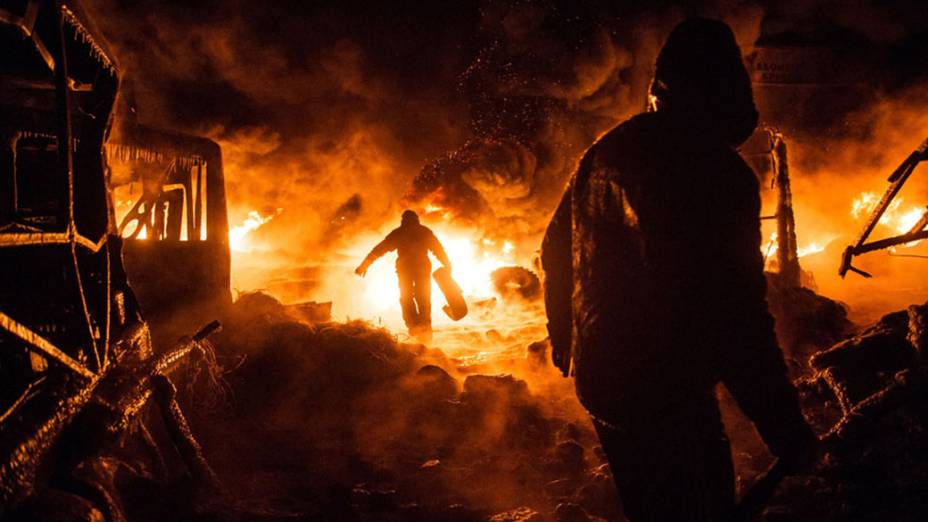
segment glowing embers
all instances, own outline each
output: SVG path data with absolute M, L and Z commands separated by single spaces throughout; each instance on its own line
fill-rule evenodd
M 283 211 L 283 208 L 278 208 L 274 213 L 263 216 L 256 210 L 252 210 L 248 212 L 247 216 L 240 225 L 231 228 L 229 232 L 229 242 L 231 250 L 238 252 L 247 252 L 252 251 L 255 247 L 249 239 L 249 234 L 266 224 Z

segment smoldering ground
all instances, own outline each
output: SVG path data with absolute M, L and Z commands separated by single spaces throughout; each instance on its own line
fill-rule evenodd
M 226 402 L 190 408 L 195 429 L 208 456 L 235 498 L 214 512 L 220 519 L 277 520 L 543 520 L 570 521 L 623 520 L 607 464 L 585 413 L 574 397 L 572 385 L 550 366 L 547 342 L 530 343 L 488 332 L 483 338 L 473 331 L 468 339 L 474 345 L 514 347 L 492 357 L 450 357 L 443 350 L 400 342 L 387 331 L 362 322 L 307 324 L 294 310 L 263 294 L 242 295 L 226 320 L 226 329 L 214 339 L 229 391 Z M 906 407 L 879 424 L 872 437 L 853 450 L 833 453 L 817 467 L 790 479 L 774 499 L 770 521 L 785 512 L 796 520 L 842 520 L 918 512 L 919 479 L 926 466 L 917 454 L 925 438 L 918 415 Z M 739 490 L 749 485 L 772 460 L 750 423 L 740 414 L 733 400 L 720 391 L 726 428 L 732 442 Z M 837 419 L 835 400 L 811 380 L 803 362 L 805 412 L 820 434 Z M 905 311 L 873 330 L 892 338 L 893 352 L 906 350 Z M 817 321 L 818 352 L 840 338 L 842 325 L 839 316 L 833 322 Z M 808 325 L 792 323 L 777 315 L 784 338 L 810 341 Z M 194 385 L 183 397 L 196 405 L 203 390 Z M 872 491 L 883 500 L 862 503 L 863 491 Z M 138 520 L 158 519 L 159 510 L 146 511 Z M 797 301 L 785 295 L 777 296 L 794 305 Z
M 295 321 L 278 302 L 259 293 L 242 297 L 217 345 L 227 358 L 245 357 L 240 369 L 227 376 L 236 395 L 231 408 L 202 420 L 203 440 L 217 466 L 251 503 L 245 508 L 270 515 L 284 510 L 325 519 L 400 520 L 483 519 L 497 512 L 523 507 L 549 513 L 564 498 L 583 499 L 587 509 L 615 519 L 615 504 L 602 457 L 593 452 L 595 439 L 565 380 L 554 380 L 540 361 L 528 362 L 523 352 L 518 361 L 465 367 L 437 350 L 398 342 L 387 332 L 362 323 L 309 325 Z M 494 373 L 506 368 L 520 372 L 519 377 Z M 536 382 L 530 389 L 523 377 Z

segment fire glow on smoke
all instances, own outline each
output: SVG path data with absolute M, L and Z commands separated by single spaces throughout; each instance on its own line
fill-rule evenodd
M 879 224 L 890 228 L 899 234 L 908 233 L 919 221 L 925 212 L 925 208 L 919 207 L 912 207 L 906 211 L 901 211 L 900 208 L 904 202 L 903 198 L 897 196 L 889 205 L 879 220 Z M 851 206 L 851 215 L 856 219 L 862 219 L 870 215 L 880 202 L 880 195 L 874 192 L 863 192 L 854 199 Z
M 495 295 L 490 276 L 493 271 L 501 267 L 515 264 L 512 254 L 512 246 L 509 242 L 499 245 L 490 240 L 479 238 L 477 232 L 436 227 L 434 231 L 452 260 L 453 276 L 468 300 L 490 299 Z M 372 266 L 366 277 L 364 301 L 370 303 L 370 311 L 379 315 L 387 314 L 398 306 L 399 293 L 394 266 L 395 255 L 387 255 Z M 433 300 L 436 304 L 441 302 L 441 293 L 433 280 L 432 287 Z M 351 250 L 356 254 L 359 261 L 364 258 L 366 245 L 358 245 L 357 249 Z M 435 315 L 435 320 L 441 316 Z
M 229 233 L 229 241 L 230 249 L 235 252 L 248 252 L 256 248 L 249 239 L 249 234 L 266 224 L 283 211 L 283 209 L 278 208 L 275 213 L 263 216 L 256 210 L 249 211 L 247 217 L 240 225 L 230 228 Z
M 233 285 L 237 291 L 265 290 L 286 302 L 333 301 L 333 320 L 365 319 L 401 334 L 406 330 L 402 321 L 393 253 L 374 263 L 364 280 L 352 272 L 374 245 L 397 225 L 387 212 L 383 221 L 367 221 L 331 243 L 320 242 L 316 249 L 309 244 L 302 250 L 290 244 L 304 232 L 286 227 L 280 213 L 287 212 L 287 223 L 304 222 L 289 215 L 290 210 L 267 211 L 248 203 L 230 229 L 230 243 L 233 253 Z M 912 282 L 920 267 L 914 259 L 902 260 L 873 252 L 858 261 L 879 278 L 874 280 L 842 279 L 837 276 L 837 264 L 841 249 L 852 242 L 882 196 L 881 172 L 890 171 L 911 144 L 902 138 L 897 145 L 886 136 L 872 147 L 891 150 L 879 164 L 866 165 L 845 180 L 846 187 L 831 184 L 829 171 L 804 168 L 801 143 L 795 147 L 794 194 L 798 251 L 802 267 L 815 278 L 808 281 L 821 294 L 849 302 L 864 320 L 917 299 L 922 287 Z M 532 267 L 532 256 L 540 242 L 540 228 L 506 235 L 491 226 L 463 225 L 452 209 L 433 200 L 424 202 L 419 210 L 425 224 L 435 231 L 453 260 L 453 275 L 465 294 L 471 313 L 463 320 L 455 324 L 440 310 L 445 301 L 433 284 L 433 320 L 437 331 L 453 329 L 457 332 L 484 333 L 492 329 L 508 333 L 524 326 L 538 327 L 544 338 L 543 306 L 504 302 L 493 287 L 490 274 L 502 266 Z M 909 232 L 922 216 L 921 198 L 922 186 L 917 178 L 908 192 L 899 194 L 879 222 L 874 238 Z M 764 222 L 763 251 L 771 270 L 775 270 L 777 242 L 772 219 Z M 860 305 L 861 296 L 875 296 L 873 285 L 905 289 L 889 301 Z M 774 192 L 767 190 L 763 215 L 770 215 Z M 915 254 L 916 242 L 897 247 L 898 253 Z M 494 300 L 503 305 L 491 310 L 482 304 Z M 273 221 L 274 232 L 261 229 Z M 855 156 L 845 163 L 862 164 Z
M 342 281 L 320 299 L 334 301 L 336 311 L 346 317 L 361 318 L 380 323 L 396 331 L 404 331 L 399 304 L 399 292 L 395 270 L 395 254 L 391 253 L 374 263 L 363 280 L 349 273 L 393 226 L 388 222 L 379 231 L 363 234 L 341 253 L 348 263 L 341 268 Z M 430 203 L 424 210 L 431 219 L 426 222 L 440 239 L 453 263 L 453 275 L 471 306 L 499 297 L 493 286 L 491 275 L 494 270 L 507 266 L 530 266 L 530 260 L 518 255 L 512 241 L 490 239 L 482 230 L 453 226 L 451 218 L 452 214 Z M 283 209 L 278 208 L 276 212 L 265 215 L 256 210 L 250 210 L 243 221 L 229 229 L 230 246 L 234 256 L 247 256 L 257 254 L 268 246 L 255 237 L 254 233 L 282 213 Z M 903 211 L 903 198 L 896 198 L 878 222 L 889 233 L 908 233 L 922 216 L 924 210 L 916 205 Z M 881 197 L 877 192 L 862 192 L 850 202 L 850 215 L 859 224 L 875 209 Z M 828 244 L 835 239 L 834 235 L 818 235 L 800 244 L 798 254 L 800 258 L 823 252 Z M 433 280 L 432 289 L 433 321 L 437 327 L 453 324 L 440 310 L 444 302 L 439 289 Z M 763 251 L 768 263 L 774 261 L 777 248 L 777 234 L 773 232 L 763 246 Z M 479 326 L 472 313 L 461 325 Z M 919 242 L 903 245 L 910 248 Z
M 519 264 L 511 242 L 498 242 L 484 238 L 478 230 L 461 229 L 440 223 L 429 225 L 442 243 L 452 263 L 452 273 L 470 306 L 478 302 L 496 297 L 490 274 L 498 268 Z M 382 322 L 392 329 L 400 331 L 404 329 L 399 306 L 399 291 L 395 269 L 396 253 L 390 253 L 374 263 L 361 283 L 359 296 L 343 296 L 355 304 L 351 307 L 364 318 Z M 432 280 L 432 319 L 436 327 L 453 323 L 441 310 L 444 300 L 438 286 Z M 359 264 L 376 242 L 358 241 L 346 251 L 348 258 Z M 469 318 L 464 320 L 462 324 L 474 324 L 474 313 L 472 309 Z M 433 270 L 439 263 L 433 262 Z
M 318 300 L 332 300 L 336 318 L 361 318 L 381 323 L 397 332 L 405 330 L 399 304 L 399 291 L 395 267 L 396 253 L 390 253 L 375 262 L 362 280 L 351 272 L 395 224 L 386 222 L 379 230 L 363 234 L 353 240 L 351 244 L 336 256 L 346 261 L 329 275 L 337 281 L 319 295 Z M 429 208 L 425 213 L 435 219 L 426 219 L 424 223 L 432 229 L 441 242 L 452 262 L 452 274 L 470 305 L 498 297 L 491 279 L 492 272 L 504 266 L 526 266 L 529 260 L 520 258 L 512 241 L 491 239 L 481 230 L 451 225 L 449 216 Z M 267 247 L 253 234 L 284 211 L 279 208 L 276 214 L 262 215 L 258 210 L 251 210 L 240 224 L 230 228 L 229 236 L 234 266 L 236 259 L 260 254 Z M 436 327 L 453 323 L 441 310 L 444 300 L 436 283 L 432 281 L 432 318 Z M 461 324 L 474 325 L 473 314 Z M 433 270 L 441 265 L 433 258 Z

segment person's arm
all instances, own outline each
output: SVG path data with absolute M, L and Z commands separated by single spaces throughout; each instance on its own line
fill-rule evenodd
M 429 249 L 442 264 L 445 267 L 451 270 L 451 263 L 449 258 L 442 245 L 434 233 L 430 232 Z
M 363 278 L 372 263 L 387 253 L 396 249 L 395 233 L 391 232 L 387 237 L 375 246 L 356 269 L 355 273 Z

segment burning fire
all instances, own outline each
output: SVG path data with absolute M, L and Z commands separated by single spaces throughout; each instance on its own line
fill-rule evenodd
M 825 240 L 814 240 L 804 245 L 797 248 L 797 256 L 801 258 L 806 256 L 824 251 L 828 242 L 834 238 L 828 238 Z M 769 236 L 769 240 L 763 248 L 763 253 L 769 264 L 775 260 L 774 256 L 778 250 L 778 234 L 774 232 Z
M 904 211 L 900 209 L 904 206 L 904 199 L 898 196 L 889 205 L 878 223 L 895 234 L 909 233 L 927 211 L 923 207 L 913 206 Z M 880 202 L 881 195 L 876 192 L 864 191 L 851 201 L 850 215 L 856 220 L 862 220 L 871 214 Z M 819 237 L 798 248 L 797 253 L 799 258 L 824 251 L 827 244 L 835 237 Z M 773 262 L 778 248 L 777 239 L 777 232 L 772 232 L 763 248 L 764 254 L 769 263 Z M 902 246 L 914 246 L 920 242 L 916 241 Z
M 904 202 L 903 198 L 897 196 L 889 205 L 879 220 L 879 224 L 891 229 L 894 233 L 905 234 L 911 231 L 918 223 L 926 212 L 925 208 L 915 206 L 906 211 L 901 211 L 900 208 Z M 879 204 L 880 198 L 876 192 L 863 192 L 853 200 L 851 208 L 851 215 L 856 219 L 868 216 Z M 901 246 L 916 246 L 921 241 L 914 241 Z
M 821 243 L 814 241 L 802 247 L 797 249 L 797 254 L 799 258 L 824 251 L 826 247 Z
M 248 236 L 251 232 L 260 228 L 282 212 L 283 208 L 278 208 L 275 213 L 263 216 L 256 210 L 249 211 L 246 218 L 240 225 L 233 227 L 229 230 L 229 242 L 231 250 L 238 252 L 249 252 L 255 247 L 249 243 Z
M 431 227 L 443 245 L 452 263 L 452 275 L 469 301 L 491 298 L 495 295 L 490 275 L 496 269 L 515 264 L 514 245 L 507 240 L 501 243 L 481 237 L 477 231 L 457 230 L 440 226 Z M 392 312 L 399 312 L 398 302 L 399 292 L 394 264 L 394 256 L 386 256 L 371 267 L 365 279 L 362 300 L 365 304 L 368 312 L 380 317 L 387 317 Z M 433 306 L 433 321 L 442 322 L 443 315 L 440 315 L 438 304 L 442 302 L 440 291 L 433 280 L 432 286 Z M 372 245 L 364 243 L 359 245 L 352 255 L 360 261 Z
M 912 207 L 907 211 L 903 212 L 899 209 L 905 201 L 901 198 L 896 197 L 889 205 L 878 223 L 886 226 L 901 234 L 909 232 L 918 222 L 926 210 L 920 207 Z M 881 197 L 875 192 L 863 192 L 852 201 L 851 214 L 856 220 L 868 215 L 877 207 Z
M 912 230 L 912 229 L 920 220 L 925 212 L 925 209 L 915 207 L 897 218 L 897 231 L 901 233 L 906 233 Z

